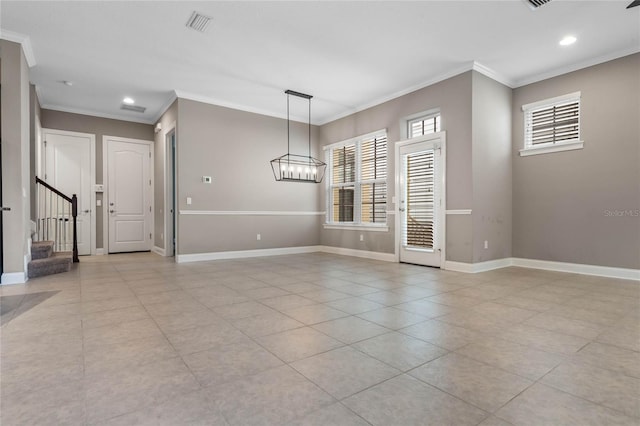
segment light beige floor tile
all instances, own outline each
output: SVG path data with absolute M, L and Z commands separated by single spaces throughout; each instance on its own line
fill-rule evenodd
M 608 329 L 607 329 L 597 337 L 596 341 L 603 343 L 608 344 L 635 351 L 640 353 L 640 332 L 638 329 L 618 327 L 613 327 Z
M 333 290 L 322 288 L 322 289 L 305 292 L 298 294 L 301 296 L 315 301 L 319 303 L 324 303 L 347 298 L 352 297 L 348 294 Z
M 85 329 L 89 329 L 126 322 L 130 322 L 145 319 L 151 318 L 142 305 L 135 305 L 129 307 L 104 311 L 83 314 L 82 319 L 82 327 Z
M 338 319 L 314 325 L 313 328 L 338 340 L 344 343 L 349 344 L 389 332 L 390 330 L 386 328 L 365 320 L 352 316 Z
M 484 302 L 484 300 L 476 298 L 456 295 L 452 293 L 446 293 L 433 296 L 426 299 L 432 302 L 437 303 L 443 304 L 449 306 L 461 308 L 468 308 L 479 304 Z
M 82 313 L 85 314 L 116 309 L 119 309 L 133 306 L 140 305 L 140 303 L 136 297 L 132 296 L 128 297 L 121 297 L 110 299 L 94 301 L 82 302 Z
M 391 306 L 401 304 L 421 298 L 389 291 L 375 291 L 377 292 L 362 295 L 362 298 L 368 300 L 378 303 L 385 306 Z
M 517 325 L 497 337 L 512 341 L 543 350 L 565 355 L 572 355 L 586 345 L 589 341 L 580 337 L 572 336 L 526 325 Z
M 126 367 L 131 368 L 149 363 L 171 358 L 175 358 L 178 354 L 163 335 L 155 335 L 154 336 L 110 344 L 86 348 L 84 352 L 84 371 L 86 375 L 107 375 Z
M 249 301 L 240 303 L 217 307 L 213 309 L 216 314 L 228 320 L 232 320 L 267 314 L 273 314 L 277 312 L 275 310 L 255 301 Z
M 222 415 L 209 402 L 207 393 L 203 390 L 197 391 L 181 395 L 170 401 L 164 401 L 124 415 L 113 418 L 106 422 L 105 425 L 112 426 L 141 426 L 145 425 L 162 426 L 189 425 L 227 426 L 228 424 Z
M 288 366 L 281 366 L 219 387 L 215 386 L 208 388 L 209 403 L 221 412 L 231 425 L 249 425 L 253 426 L 268 425 L 281 425 L 312 412 L 335 401 L 332 397 Z
M 482 333 L 457 326 L 436 320 L 429 320 L 424 322 L 420 323 L 398 330 L 399 332 L 428 342 L 449 350 L 454 350 L 459 348 L 472 342 L 485 337 Z
M 115 344 L 148 337 L 161 337 L 162 334 L 155 322 L 149 319 L 139 320 L 83 330 L 84 340 L 84 346 L 85 350 L 92 350 L 100 346 Z
M 608 313 L 609 312 L 598 311 L 563 305 L 559 305 L 550 309 L 548 312 L 563 317 L 580 320 L 593 323 L 598 325 L 611 326 L 621 319 L 621 315 Z
M 200 386 L 189 370 L 180 358 L 173 358 L 131 368 L 125 368 L 105 376 L 87 376 L 85 380 L 87 419 L 89 423 L 93 423 L 137 410 L 154 403 L 172 399 L 180 395 L 197 390 Z
M 534 382 L 454 353 L 450 353 L 413 370 L 409 374 L 429 384 L 445 391 L 467 402 L 490 412 L 494 412 Z
M 283 310 L 282 313 L 299 321 L 307 325 L 310 325 L 348 316 L 349 314 L 330 307 L 324 304 L 318 304 L 314 305 L 308 305 L 290 309 Z
M 361 318 L 391 329 L 395 330 L 409 326 L 426 320 L 427 318 L 423 316 L 402 310 L 389 307 L 363 313 L 357 316 Z
M 588 363 L 595 366 L 607 369 L 640 379 L 640 353 L 615 346 L 604 344 L 597 342 L 591 342 L 572 357 L 579 361 Z
M 0 397 L 2 401 L 2 410 L 0 414 L 0 422 L 4 425 L 12 425 L 81 424 L 85 423 L 84 394 L 83 380 L 78 381 L 66 382 L 35 391 L 31 390 L 24 392 L 15 392 L 7 391 L 3 388 Z
M 583 363 L 567 362 L 560 365 L 543 378 L 541 382 L 547 385 L 598 404 L 620 411 L 630 416 L 640 417 L 640 379 L 635 378 Z
M 244 342 L 250 339 L 240 331 L 229 325 L 221 324 L 214 324 L 205 326 L 192 328 L 165 334 L 172 345 L 181 355 L 185 355 L 205 350 L 217 348 L 226 345 Z
M 175 303 L 183 301 L 192 302 L 196 301 L 189 293 L 181 289 L 170 291 L 162 291 L 142 294 L 138 294 L 138 298 L 144 306 L 161 303 Z
M 455 312 L 465 312 L 465 309 L 459 308 L 454 308 L 450 306 L 435 303 L 425 299 L 421 299 L 419 300 L 413 301 L 394 306 L 394 308 L 403 310 L 429 318 L 435 318 Z
M 222 346 L 215 349 L 194 353 L 183 357 L 185 362 L 202 386 L 218 385 L 261 372 L 267 369 L 283 365 L 283 362 L 254 342 L 246 341 L 240 343 Z
M 309 327 L 302 327 L 258 338 L 257 341 L 263 346 L 284 361 L 288 363 L 334 349 L 345 344 Z
M 518 426 L 572 426 L 576 425 L 587 426 L 616 425 L 623 426 L 637 426 L 637 419 L 629 417 L 619 412 L 593 403 L 547 386 L 537 383 L 516 397 L 496 413 L 498 417 Z
M 265 287 L 257 288 L 241 291 L 242 294 L 252 299 L 256 299 L 258 300 L 287 295 L 292 293 L 277 287 L 267 286 Z
M 478 425 L 479 426 L 513 426 L 512 424 L 494 416 L 491 416 L 485 420 Z
M 186 312 L 201 310 L 206 309 L 205 304 L 193 299 L 183 299 L 181 300 L 177 300 L 145 305 L 145 308 L 149 314 L 155 317 L 160 316 L 174 315 Z
M 601 333 L 604 331 L 605 327 L 592 323 L 575 319 L 565 318 L 549 313 L 541 313 L 525 321 L 524 324 L 533 326 L 574 336 L 576 336 L 591 340 L 596 338 Z
M 297 307 L 315 304 L 313 300 L 302 297 L 302 296 L 290 294 L 261 300 L 261 304 L 262 303 L 276 310 L 281 311 L 288 309 L 292 309 Z
M 443 355 L 448 352 L 444 349 L 419 339 L 395 332 L 392 332 L 359 342 L 354 344 L 353 347 L 395 368 L 404 372 L 409 370 Z
M 340 310 L 353 315 L 358 314 L 377 309 L 384 307 L 384 305 L 368 300 L 362 298 L 356 297 L 349 297 L 342 299 L 333 301 L 326 303 L 329 306 Z
M 559 355 L 535 349 L 521 344 L 492 337 L 478 340 L 455 351 L 465 356 L 515 374 L 534 380 L 538 380 L 562 362 L 565 358 Z
M 340 403 L 336 403 L 325 407 L 324 407 L 299 419 L 297 419 L 286 425 L 288 426 L 368 426 L 370 424 Z
M 303 327 L 304 324 L 280 313 L 276 312 L 271 314 L 267 314 L 250 317 L 232 321 L 233 325 L 252 338 L 278 333 L 287 330 Z
M 183 311 L 170 315 L 154 315 L 154 319 L 162 331 L 166 333 L 172 333 L 191 328 L 210 325 L 218 324 L 222 326 L 229 324 L 226 321 L 211 311 L 203 307 L 203 309 L 188 311 Z
M 342 399 L 394 376 L 401 372 L 387 365 L 349 347 L 344 347 L 317 355 L 292 363 L 291 366 L 337 399 Z
M 558 304 L 552 302 L 542 301 L 522 296 L 518 294 L 514 294 L 496 299 L 494 302 L 506 305 L 539 312 L 544 312 L 550 310 L 551 308 L 559 306 Z
M 397 426 L 418 425 L 429 426 L 454 425 L 459 426 L 476 425 L 486 417 L 487 413 L 405 374 L 370 388 L 343 401 L 345 405 L 375 426 Z

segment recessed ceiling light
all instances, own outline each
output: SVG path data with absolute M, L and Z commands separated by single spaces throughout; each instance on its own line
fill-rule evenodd
M 574 36 L 570 35 L 566 36 L 558 43 L 562 46 L 568 46 L 574 44 L 577 40 L 578 39 Z
M 123 99 L 123 103 L 130 105 L 131 105 L 135 103 L 134 99 L 133 99 L 129 97 L 126 97 Z

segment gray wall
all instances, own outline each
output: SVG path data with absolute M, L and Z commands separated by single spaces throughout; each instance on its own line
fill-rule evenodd
M 173 125 L 177 125 L 177 113 L 178 103 L 176 99 L 172 104 L 163 114 L 158 121 L 162 126 L 162 130 L 155 134 L 154 171 L 154 245 L 162 249 L 166 248 L 164 223 L 165 217 L 165 185 L 166 139 L 167 135 L 173 130 Z
M 97 184 L 104 183 L 102 136 L 112 136 L 154 141 L 153 125 L 104 118 L 52 110 L 41 109 L 41 124 L 43 128 L 72 131 L 92 134 L 96 135 L 96 156 L 95 175 Z M 104 240 L 103 223 L 104 203 L 102 208 L 96 208 L 96 248 L 102 248 Z M 98 193 L 97 200 L 104 201 L 103 195 Z
M 607 211 L 640 210 L 640 54 L 636 54 L 516 89 L 513 96 L 513 253 L 514 257 L 628 268 L 640 268 L 640 216 L 608 216 Z M 520 157 L 517 151 L 523 147 L 523 118 L 521 105 L 581 90 L 581 136 L 584 141 L 584 149 L 525 157 Z
M 473 153 L 473 263 L 511 257 L 512 225 L 512 160 L 511 155 L 512 111 L 512 89 L 474 71 L 473 78 L 472 115 Z M 488 241 L 488 249 L 484 248 L 484 241 Z
M 394 143 L 400 140 L 400 119 L 416 113 L 439 107 L 441 111 L 441 128 L 446 131 L 447 145 L 447 209 L 471 209 L 473 204 L 472 165 L 472 129 L 472 72 L 467 72 L 387 102 L 324 125 L 320 129 L 320 144 L 326 145 L 381 129 L 386 127 L 388 136 L 388 210 L 394 210 L 394 206 L 391 202 L 395 189 L 395 172 Z M 388 232 L 374 232 L 331 230 L 321 230 L 321 241 L 323 245 L 389 253 L 393 253 L 395 248 L 394 226 L 395 216 L 389 215 L 390 228 Z M 473 258 L 471 225 L 472 221 L 471 216 L 449 216 L 447 220 L 447 259 L 463 262 L 471 262 Z M 325 211 L 326 187 L 321 188 L 321 207 Z M 364 242 L 359 241 L 359 234 L 364 234 Z
M 1 106 L 2 172 L 2 184 L 3 206 L 11 207 L 11 211 L 3 212 L 3 273 L 25 273 L 25 257 L 28 253 L 28 240 L 30 236 L 30 197 L 26 194 L 30 192 L 29 179 L 30 170 L 29 109 L 29 70 L 20 44 L 0 39 L 0 62 Z
M 318 185 L 275 181 L 268 161 L 286 153 L 286 120 L 231 109 L 178 98 L 177 166 L 178 170 L 178 210 L 230 211 L 286 211 L 311 212 L 319 210 Z M 315 245 L 319 243 L 319 216 L 222 216 L 210 215 L 198 216 L 180 214 L 178 222 L 178 251 L 180 255 L 211 252 Z M 312 127 L 312 155 L 317 156 L 318 128 Z M 293 125 L 294 135 L 306 134 L 306 125 Z M 213 184 L 202 183 L 202 176 L 213 176 Z M 292 154 L 298 145 L 306 153 L 306 138 L 304 144 L 292 144 Z M 193 205 L 186 205 L 186 197 L 192 197 Z M 255 239 L 258 233 L 263 237 L 260 242 Z
M 34 85 L 30 85 L 30 154 L 30 219 L 34 221 L 36 220 L 36 191 L 35 178 L 37 173 L 36 156 L 36 146 L 38 139 L 37 135 L 38 131 L 37 123 L 41 115 L 41 108 Z

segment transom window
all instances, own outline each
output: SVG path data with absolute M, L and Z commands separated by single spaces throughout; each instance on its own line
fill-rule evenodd
M 326 147 L 329 167 L 327 223 L 334 224 L 369 225 L 386 223 L 387 195 L 387 140 L 386 131 L 380 131 L 335 144 Z
M 544 100 L 539 102 L 523 105 L 522 109 L 524 113 L 524 145 L 521 155 L 526 155 L 582 148 L 583 144 L 580 140 L 580 91 L 566 95 Z
M 441 132 L 440 121 L 440 113 L 435 113 L 415 118 L 407 121 L 407 132 L 408 138 L 413 138 L 421 136 L 432 133 Z

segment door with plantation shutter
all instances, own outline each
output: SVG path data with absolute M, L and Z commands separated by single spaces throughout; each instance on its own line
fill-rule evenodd
M 443 184 L 443 170 L 441 162 L 441 133 L 419 138 L 418 141 L 401 146 L 399 150 L 400 174 L 399 210 L 400 220 L 400 261 L 420 265 L 441 267 L 442 226 L 441 219 Z

